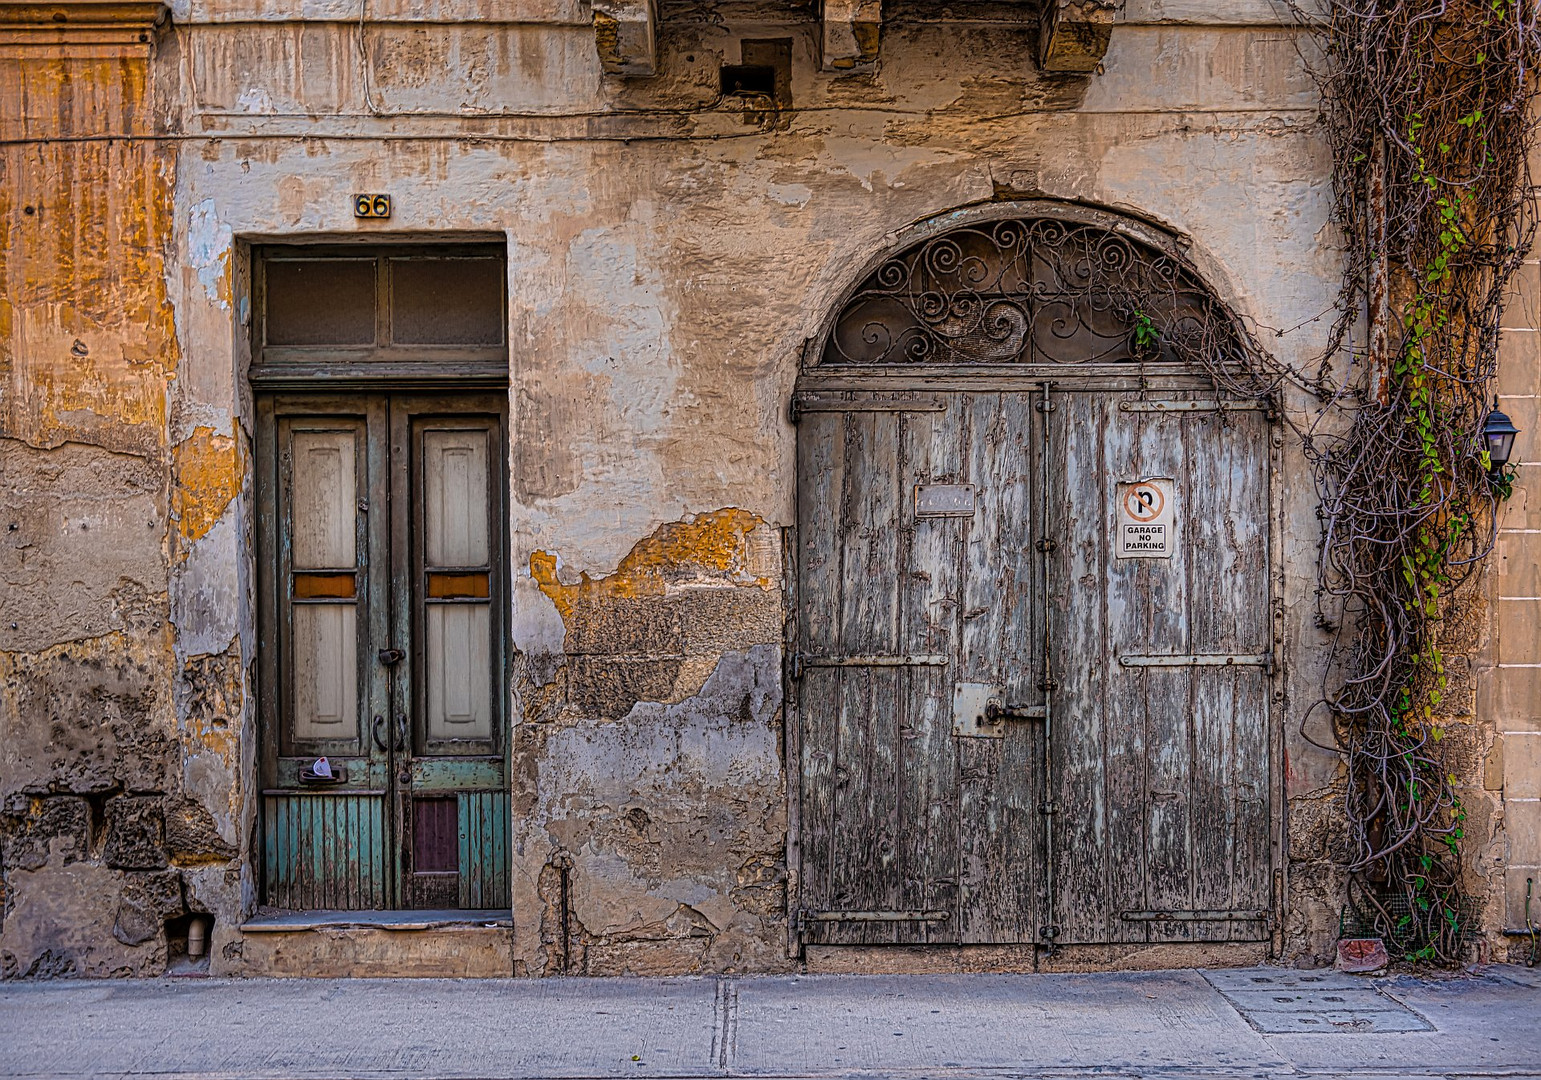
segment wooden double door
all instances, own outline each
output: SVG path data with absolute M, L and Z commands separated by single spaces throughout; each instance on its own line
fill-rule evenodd
M 288 909 L 499 908 L 509 904 L 508 792 L 506 764 L 506 404 L 502 394 L 357 393 L 269 395 L 259 399 L 258 458 L 260 636 L 263 736 L 263 900 Z
M 1263 940 L 1271 927 L 1273 755 L 1269 716 L 1273 639 L 1269 578 L 1270 434 L 1266 414 L 1250 402 L 1222 409 L 1212 393 L 1029 389 L 999 391 L 918 392 L 806 390 L 799 394 L 796 625 L 790 664 L 796 707 L 790 741 L 798 763 L 792 838 L 798 936 L 803 944 L 957 943 L 962 944 Z M 1124 525 L 1160 519 L 1163 545 L 1119 545 Z

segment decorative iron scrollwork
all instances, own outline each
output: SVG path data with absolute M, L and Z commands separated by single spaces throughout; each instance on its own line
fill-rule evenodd
M 1013 218 L 967 224 L 918 243 L 885 260 L 848 298 L 826 342 L 821 363 L 846 365 L 1171 363 L 1195 364 L 1217 372 L 1246 367 L 1244 348 L 1229 313 L 1214 300 L 1196 273 L 1177 258 L 1104 227 L 1048 218 Z

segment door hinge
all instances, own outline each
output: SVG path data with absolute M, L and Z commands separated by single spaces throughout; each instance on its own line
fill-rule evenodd
M 1266 922 L 1270 917 L 1270 912 L 1260 909 L 1174 909 L 1170 910 L 1130 910 L 1121 912 L 1120 917 L 1123 921 L 1138 922 L 1182 922 L 1213 921 Z
M 1046 554 L 1053 554 L 1057 549 L 1057 542 L 1051 538 L 1041 538 L 1036 543 L 1037 550 Z
M 799 926 L 809 923 L 849 923 L 945 922 L 951 918 L 951 913 L 944 910 L 915 910 L 911 911 L 897 910 L 849 911 L 842 910 L 819 911 L 805 909 L 799 912 Z

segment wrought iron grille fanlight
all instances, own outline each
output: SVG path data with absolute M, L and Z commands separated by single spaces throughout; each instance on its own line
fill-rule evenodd
M 1213 372 L 1246 369 L 1244 347 L 1229 313 L 1212 296 L 1194 271 L 1173 256 L 1101 226 L 1047 218 L 1012 218 L 965 225 L 923 241 L 886 259 L 848 298 L 824 346 L 823 365 L 1172 363 L 1197 364 Z

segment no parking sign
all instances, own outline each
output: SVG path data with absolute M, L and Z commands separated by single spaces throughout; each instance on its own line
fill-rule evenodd
M 1141 481 L 1118 484 L 1116 555 L 1120 558 L 1172 558 L 1175 539 L 1175 497 L 1173 481 L 1169 478 L 1150 478 Z

